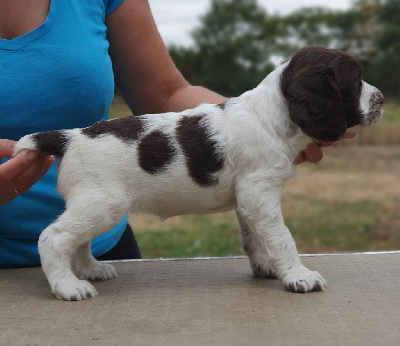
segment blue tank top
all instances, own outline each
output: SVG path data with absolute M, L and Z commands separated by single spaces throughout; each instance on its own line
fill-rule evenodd
M 109 44 L 106 38 L 105 16 L 121 4 L 123 0 L 51 0 L 50 10 L 44 23 L 31 32 L 10 40 L 0 39 L 0 138 L 17 140 L 27 134 L 40 131 L 85 127 L 108 117 L 108 110 L 113 99 L 114 79 L 110 57 L 108 53 Z M 40 265 L 40 261 L 37 246 L 38 238 L 42 230 L 55 220 L 65 209 L 63 198 L 56 191 L 57 162 L 46 175 L 29 190 L 9 203 L 0 206 L 0 268 Z M 99 256 L 112 248 L 120 238 L 127 224 L 127 216 L 112 230 L 93 240 L 92 249 L 94 256 Z

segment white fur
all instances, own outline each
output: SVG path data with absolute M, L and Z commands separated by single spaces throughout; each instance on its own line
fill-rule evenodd
M 144 135 L 155 129 L 160 129 L 174 137 L 177 123 L 182 116 L 205 114 L 206 125 L 225 157 L 224 168 L 218 172 L 218 184 L 208 187 L 200 187 L 188 175 L 185 158 L 177 142 L 175 146 L 177 154 L 166 172 L 153 175 L 144 171 L 138 163 L 136 146 L 139 141 L 128 143 L 112 135 L 105 135 L 92 139 L 77 130 L 68 131 L 71 141 L 59 167 L 58 189 L 66 201 L 66 211 L 52 224 L 44 230 L 39 240 L 39 248 L 43 269 L 49 281 L 53 293 L 60 299 L 79 300 L 95 296 L 97 292 L 87 279 L 110 279 L 117 275 L 111 264 L 97 262 L 90 253 L 90 240 L 115 226 L 127 212 L 159 215 L 162 219 L 181 214 L 198 213 L 212 213 L 235 209 L 241 226 L 243 246 L 248 255 L 255 275 L 260 276 L 278 277 L 290 291 L 299 292 L 326 289 L 326 282 L 318 272 L 310 271 L 302 265 L 293 239 L 283 220 L 280 206 L 283 183 L 293 175 L 294 168 L 293 161 L 310 140 L 289 118 L 287 104 L 280 90 L 280 76 L 287 63 L 274 70 L 256 89 L 228 101 L 224 109 L 214 105 L 203 104 L 194 109 L 182 112 L 143 116 L 147 126 Z M 369 101 L 374 90 L 364 83 L 361 106 L 366 115 L 369 110 Z M 20 140 L 16 147 L 16 154 L 24 148 L 36 149 L 29 136 Z
M 380 117 L 377 119 L 371 114 L 375 105 L 372 104 L 373 96 L 381 92 L 375 87 L 365 82 L 362 83 L 362 88 L 360 98 L 360 107 L 364 116 L 362 124 L 367 125 L 369 125 L 377 121 L 382 115 L 382 111 L 380 111 L 378 116 Z

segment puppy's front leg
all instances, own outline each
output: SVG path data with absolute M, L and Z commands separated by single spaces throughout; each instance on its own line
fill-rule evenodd
M 296 292 L 320 291 L 326 289 L 326 283 L 323 277 L 317 271 L 311 271 L 301 264 L 295 243 L 288 229 L 284 223 L 281 210 L 281 200 L 283 181 L 278 181 L 268 180 L 259 177 L 265 177 L 265 173 L 262 174 L 253 174 L 241 179 L 237 186 L 237 190 L 238 212 L 248 225 L 250 229 L 255 231 L 258 235 L 258 239 L 265 242 L 265 255 L 268 250 L 268 260 L 270 264 L 276 271 L 278 277 L 290 291 Z
M 272 278 L 276 279 L 277 277 L 275 269 L 272 266 L 268 258 L 268 252 L 267 248 L 266 243 L 260 234 L 250 227 L 250 226 L 247 222 L 245 217 L 241 215 L 240 209 L 236 211 L 236 212 L 240 227 L 242 242 L 243 249 L 249 258 L 251 267 L 253 271 L 253 275 L 256 277 Z

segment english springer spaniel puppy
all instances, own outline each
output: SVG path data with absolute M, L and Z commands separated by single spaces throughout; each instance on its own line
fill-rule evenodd
M 301 263 L 293 238 L 284 223 L 281 211 L 281 195 L 284 182 L 293 175 L 295 159 L 311 140 L 336 142 L 350 126 L 375 124 L 382 115 L 383 96 L 378 89 L 361 80 L 361 68 L 351 57 L 340 51 L 308 46 L 298 51 L 287 61 L 271 73 L 254 89 L 218 105 L 202 104 L 195 108 L 177 113 L 153 114 L 99 122 L 87 128 L 36 133 L 22 138 L 16 146 L 15 154 L 24 149 L 36 150 L 62 158 L 59 168 L 58 190 L 66 200 L 66 210 L 56 221 L 44 230 L 39 239 L 39 250 L 43 269 L 56 298 L 68 300 L 81 300 L 97 295 L 96 289 L 86 280 L 109 279 L 117 276 L 114 266 L 95 260 L 90 251 L 91 240 L 114 227 L 126 213 L 149 213 L 165 218 L 181 214 L 214 213 L 235 209 L 240 224 L 243 248 L 249 258 L 255 276 L 279 278 L 288 290 L 295 292 L 321 291 L 326 289 L 326 282 L 318 272 L 309 270 Z

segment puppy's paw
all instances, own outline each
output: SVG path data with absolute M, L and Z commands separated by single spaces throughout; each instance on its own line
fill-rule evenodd
M 74 301 L 78 301 L 94 297 L 98 294 L 96 290 L 89 282 L 75 278 L 71 279 L 62 279 L 57 281 L 54 286 L 52 290 L 56 297 L 61 300 Z
M 316 271 L 311 271 L 304 267 L 302 267 L 295 270 L 292 270 L 287 273 L 283 275 L 282 281 L 288 290 L 292 292 L 298 293 L 302 293 L 316 291 L 324 291 L 327 286 L 325 279 Z
M 116 271 L 114 267 L 110 264 L 98 261 L 94 261 L 90 266 L 82 267 L 78 267 L 76 271 L 79 278 L 85 280 L 103 280 L 103 281 L 114 278 L 118 276 Z

